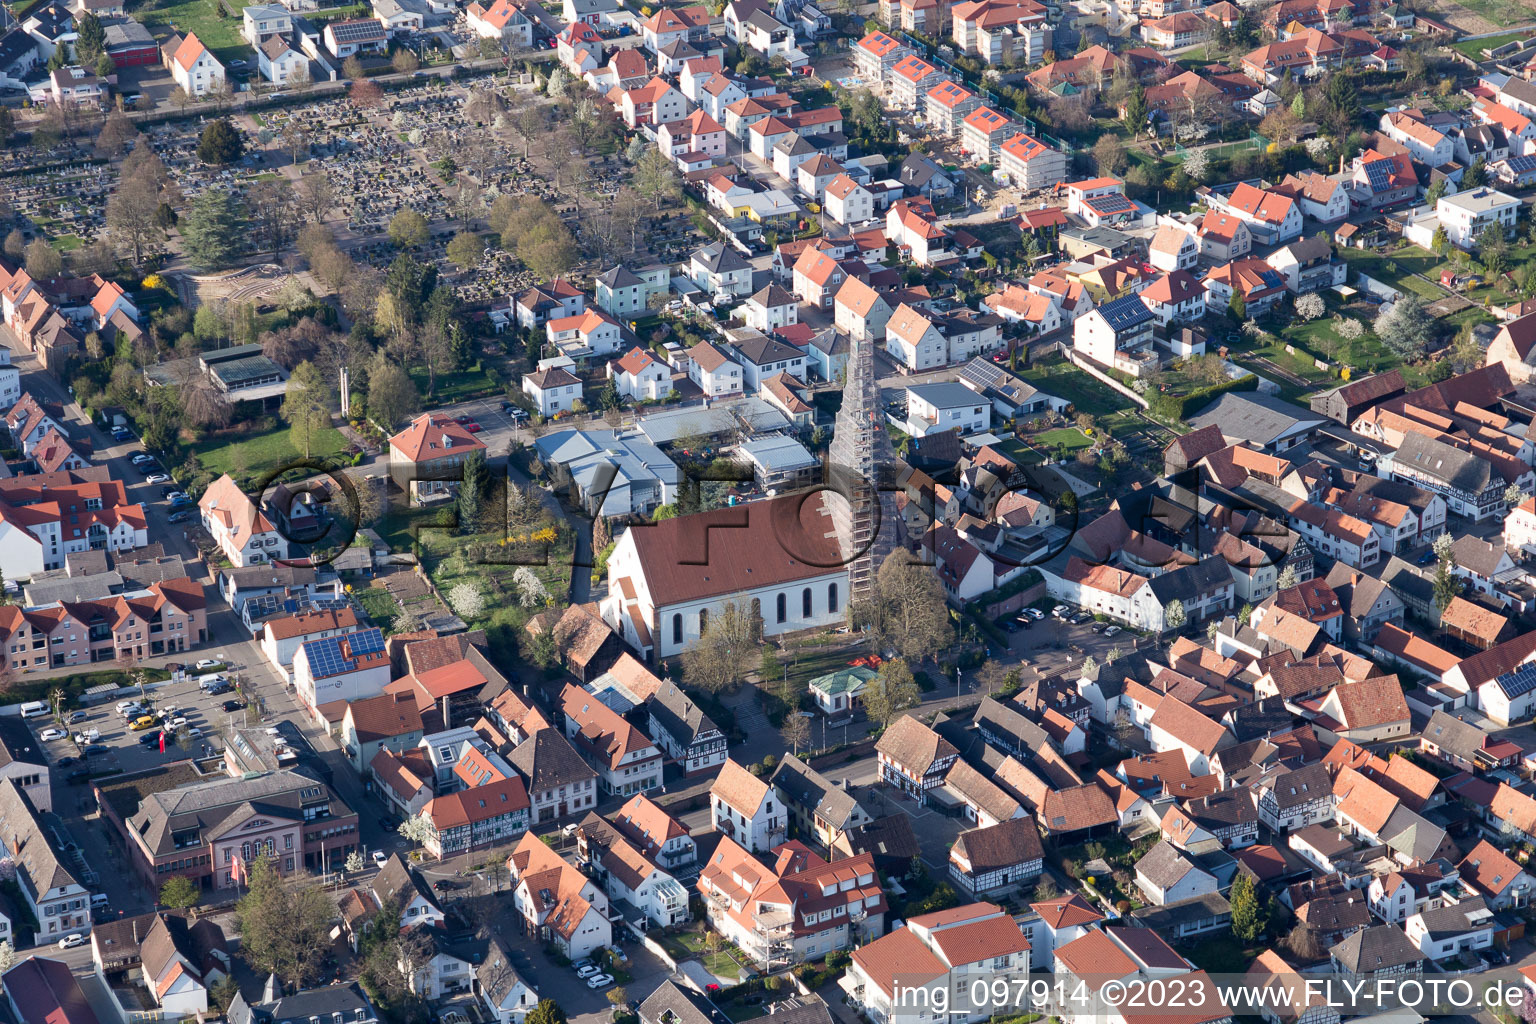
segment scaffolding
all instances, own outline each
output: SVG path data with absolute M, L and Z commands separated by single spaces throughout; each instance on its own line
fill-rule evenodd
M 872 341 L 852 339 L 842 401 L 829 451 L 830 475 L 835 496 L 830 503 L 843 559 L 849 570 L 849 586 L 852 597 L 866 596 L 881 563 L 898 545 L 901 524 L 894 503 L 896 459 L 880 410 L 879 387 L 875 372 Z

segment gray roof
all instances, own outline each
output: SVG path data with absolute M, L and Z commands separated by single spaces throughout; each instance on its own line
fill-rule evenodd
M 1331 799 L 1331 783 L 1326 768 L 1319 762 L 1293 770 L 1267 776 L 1259 786 L 1272 792 L 1279 808 L 1285 810 L 1300 806 L 1320 798 Z
M 34 581 L 23 588 L 23 600 L 26 607 L 36 607 L 61 602 L 96 601 L 121 592 L 124 585 L 123 577 L 115 570 L 84 577 L 64 577 Z
M 633 287 L 643 284 L 642 280 L 626 267 L 620 265 L 612 268 L 597 278 L 597 282 L 611 288 Z M 604 2 L 611 2 L 611 0 L 604 0 Z
M 1161 605 L 1166 606 L 1175 599 L 1187 603 L 1227 586 L 1233 586 L 1231 572 L 1222 556 L 1210 556 L 1194 564 L 1152 577 L 1149 583 L 1153 593 Z
M 1466 569 L 1479 576 L 1492 577 L 1498 570 L 1499 563 L 1507 556 L 1507 551 L 1502 541 L 1494 544 L 1469 534 L 1465 534 L 1456 538 L 1452 543 L 1452 551 L 1453 563 L 1457 566 Z
M 1469 494 L 1480 494 L 1492 484 L 1493 471 L 1489 463 L 1475 455 L 1421 434 L 1408 433 L 1392 458 L 1393 465 L 1412 469 L 1444 484 Z
M 751 363 L 758 366 L 803 358 L 802 351 L 762 332 L 752 331 L 733 338 L 729 341 L 729 346 Z
M 732 248 L 722 242 L 716 242 L 701 248 L 692 255 L 692 262 L 701 266 L 710 273 L 724 273 L 742 270 L 750 267 L 746 260 Z
M 1428 937 L 1437 940 L 1447 940 L 1475 931 L 1494 926 L 1491 912 L 1482 896 L 1473 896 L 1460 902 L 1422 911 L 1419 915 L 1427 930 Z
M 1136 872 L 1161 889 L 1167 889 L 1176 884 L 1191 871 L 1196 869 L 1195 865 L 1184 856 L 1183 852 L 1166 840 L 1159 840 L 1135 865 Z
M 506 760 L 527 779 L 530 796 L 563 786 L 569 786 L 595 778 L 596 774 L 563 735 L 553 727 L 540 730 L 513 750 Z
M 220 777 L 147 795 L 129 822 L 155 855 L 175 849 L 174 834 L 195 830 L 200 833 L 215 830 L 235 816 L 246 817 L 257 813 L 301 821 L 305 804 L 327 801 L 335 808 L 341 802 L 325 784 L 312 776 L 307 768 L 265 772 L 250 778 Z M 350 813 L 342 804 L 342 813 Z
M 437 908 L 437 903 L 421 876 L 411 869 L 402 856 L 397 853 L 390 856 L 373 881 L 372 888 L 381 904 L 393 900 L 398 907 L 403 907 L 418 896 L 432 906 Z
M 973 717 L 977 730 L 988 737 L 995 737 L 992 741 L 1014 753 L 1021 753 L 1042 748 L 1050 745 L 1049 736 L 1043 728 L 1010 705 L 988 696 L 983 699 Z
M 604 501 L 603 513 L 609 515 L 627 515 L 632 511 L 623 486 L 676 487 L 680 481 L 680 470 L 661 450 L 638 432 L 622 434 L 606 430 L 586 430 L 570 429 L 544 435 L 536 440 L 535 447 L 545 465 L 565 466 L 582 495 L 592 498 L 601 495 Z
M 20 718 L 0 718 L 0 768 L 15 763 L 45 766 L 49 764 L 46 754 L 34 738 L 29 728 Z
M 1422 738 L 1468 762 L 1472 761 L 1474 754 L 1482 749 L 1487 736 L 1483 730 L 1438 708 L 1432 714 L 1421 734 Z
M 52 889 L 72 886 L 80 884 L 53 846 L 50 830 L 43 828 L 29 798 L 12 778 L 0 778 L 0 819 L 6 831 L 4 843 L 13 856 L 18 868 L 18 879 L 25 877 L 27 886 L 33 890 L 33 895 L 40 898 Z
M 740 429 L 748 433 L 789 430 L 792 424 L 780 411 L 759 398 L 747 396 L 724 401 L 716 401 L 707 407 L 695 406 L 663 409 L 645 416 L 638 423 L 639 430 L 654 444 L 667 443 L 688 432 L 712 435 L 728 434 Z
M 1402 966 L 1420 964 L 1428 958 L 1411 943 L 1402 929 L 1393 924 L 1382 924 L 1357 931 L 1329 949 L 1330 957 L 1348 972 L 1359 975 L 1389 970 Z
M 786 471 L 807 468 L 818 464 L 817 458 L 798 441 L 790 436 L 776 434 L 750 438 L 739 446 L 739 452 L 767 470 Z
M 939 178 L 946 183 L 950 183 L 950 178 L 936 162 L 926 155 L 914 153 L 906 157 L 898 170 L 898 177 L 902 184 L 915 188 L 922 188 L 935 178 Z
M 711 1005 L 700 995 L 690 989 L 679 986 L 669 978 L 641 1003 L 638 1012 L 642 1024 L 680 1024 L 711 1024 Z
M 511 963 L 501 938 L 493 936 L 489 942 L 484 961 L 476 968 L 475 973 L 483 993 L 493 1005 L 499 1005 L 520 985 L 531 991 L 536 991 L 531 983 L 521 977 Z
M 908 386 L 907 391 L 909 396 L 915 396 L 939 409 L 947 409 L 977 406 L 987 404 L 982 398 L 968 388 L 956 382 L 941 381 L 927 384 Z
M 1151 929 L 1161 934 L 1172 934 L 1173 930 L 1183 925 L 1211 918 L 1230 917 L 1232 907 L 1226 897 L 1217 892 L 1199 895 L 1160 906 L 1142 908 L 1131 912 L 1130 918 L 1133 925 Z
M 857 801 L 844 789 L 812 768 L 797 757 L 786 757 L 779 765 L 771 779 L 782 800 L 798 805 L 809 813 L 825 821 L 833 828 L 841 830 L 849 827 L 860 808 Z
M 1262 447 L 1305 424 L 1321 424 L 1323 418 L 1302 407 L 1275 397 L 1256 392 L 1228 392 L 1187 420 L 1191 426 L 1197 428 L 1212 424 L 1218 425 L 1225 438 L 1246 440 Z
M 809 345 L 830 356 L 850 356 L 850 345 L 848 336 L 844 333 L 833 328 L 827 328 L 817 332 L 811 337 Z
M 718 727 L 704 712 L 699 704 L 673 683 L 669 681 L 664 683 L 646 704 L 653 724 L 662 729 L 678 743 L 684 745 L 690 744 L 700 736 L 712 732 L 719 732 Z
M 305 990 L 252 1006 L 239 993 L 235 996 L 227 1014 L 230 1024 L 271 1024 L 275 1021 L 306 1021 L 313 1016 L 325 1021 L 333 1021 L 333 1014 L 340 1013 L 344 1024 L 376 1021 L 378 1016 L 357 983 Z

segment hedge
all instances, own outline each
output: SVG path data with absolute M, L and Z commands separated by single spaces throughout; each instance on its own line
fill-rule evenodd
M 0 702 L 17 703 L 47 699 L 50 692 L 56 688 L 63 689 L 67 700 L 78 698 L 90 689 L 104 685 L 122 687 L 134 685 L 129 671 L 120 669 L 108 670 L 24 681 L 12 681 L 0 686 Z M 170 678 L 171 673 L 164 668 L 146 668 L 136 670 L 143 673 L 147 682 L 160 682 Z
M 1197 389 L 1183 396 L 1177 396 L 1158 394 L 1149 398 L 1149 411 L 1152 415 L 1165 419 L 1182 421 L 1226 393 L 1241 391 L 1256 391 L 1259 383 L 1258 376 L 1246 373 L 1243 377 Z

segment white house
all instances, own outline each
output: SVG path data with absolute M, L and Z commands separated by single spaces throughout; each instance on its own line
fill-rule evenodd
M 545 325 L 548 339 L 562 355 L 577 359 L 608 355 L 618 351 L 622 340 L 619 324 L 607 314 L 597 310 L 588 310 L 580 314 L 548 320 Z
M 1103 365 L 1137 375 L 1155 368 L 1158 359 L 1152 354 L 1153 330 L 1157 319 L 1138 295 L 1130 294 L 1106 303 L 1077 318 L 1073 325 L 1073 347 L 1081 354 Z
M 688 372 L 690 378 L 708 398 L 741 393 L 743 389 L 743 369 L 741 365 L 727 357 L 721 350 L 706 340 L 687 350 L 690 362 Z
M 826 214 L 836 222 L 845 226 L 864 223 L 874 217 L 875 202 L 873 193 L 845 173 L 840 173 L 825 187 L 824 206 Z
M 380 628 L 372 628 L 351 633 L 312 640 L 302 645 L 294 656 L 293 678 L 295 693 L 312 714 L 319 706 L 336 701 L 350 701 L 374 696 L 382 692 L 392 679 L 391 665 Z
M 666 365 L 653 357 L 646 349 L 636 346 L 619 359 L 608 363 L 608 376 L 614 380 L 616 390 L 623 397 L 636 401 L 662 399 L 673 390 L 671 372 Z
M 263 40 L 272 35 L 288 35 L 293 29 L 292 13 L 286 8 L 276 4 L 253 4 L 243 9 L 242 16 L 243 21 L 242 35 L 246 42 L 255 48 L 259 48 Z
M 1472 896 L 1431 909 L 1425 909 L 1409 916 L 1404 924 L 1404 931 L 1411 943 L 1425 955 L 1438 962 L 1461 954 L 1491 947 L 1496 929 L 1500 928 L 1485 900 L 1480 896 Z
M 774 790 L 765 780 L 753 775 L 732 759 L 727 758 L 710 790 L 711 820 L 716 830 L 732 838 L 744 848 L 753 853 L 767 853 L 785 841 L 788 813 Z
M 519 7 L 509 0 L 492 0 L 488 5 L 477 1 L 469 5 L 465 10 L 467 25 L 478 37 L 496 40 L 504 45 L 526 47 L 532 46 L 532 23 Z
M 224 555 L 236 568 L 289 558 L 288 541 L 227 473 L 208 487 L 199 503 L 201 523 Z
M 963 437 L 985 431 L 991 427 L 991 404 L 971 390 L 956 382 L 937 382 L 929 384 L 911 386 L 906 389 L 907 415 L 904 429 L 914 438 L 957 428 Z
M 572 411 L 576 402 L 581 401 L 582 389 L 581 381 L 565 368 L 558 366 L 551 366 L 522 376 L 523 393 L 533 400 L 540 415 L 547 418 L 559 413 Z
M 652 296 L 667 294 L 670 287 L 670 272 L 665 265 L 651 266 L 635 271 L 621 265 L 612 268 L 597 278 L 595 284 L 595 302 L 598 307 L 617 317 L 644 316 Z
M 1521 205 L 1521 199 L 1487 187 L 1480 187 L 1439 198 L 1434 212 L 1451 243 L 1463 249 L 1476 248 L 1478 237 L 1490 227 L 1496 228 L 1506 237 L 1514 233 L 1517 213 Z
M 171 57 L 170 69 L 173 80 L 188 96 L 201 97 L 221 89 L 225 80 L 225 69 L 193 32 L 187 35 Z
M 691 255 L 689 266 L 689 278 L 698 287 L 710 295 L 718 297 L 723 301 L 733 301 L 739 298 L 744 298 L 752 293 L 752 267 L 739 253 L 724 242 L 716 242 L 701 248 Z
M 302 83 L 309 79 L 309 59 L 301 52 L 293 47 L 283 35 L 268 36 L 257 48 L 258 68 L 263 77 L 277 85 Z

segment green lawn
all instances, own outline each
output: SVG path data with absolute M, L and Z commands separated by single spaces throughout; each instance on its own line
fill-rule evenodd
M 1474 61 L 1483 61 L 1481 51 L 1485 49 L 1495 49 L 1510 42 L 1518 41 L 1528 36 L 1529 32 L 1513 32 L 1486 38 L 1461 40 L 1452 44 L 1452 48 L 1460 52 Z
M 302 454 L 292 445 L 288 427 L 279 427 L 266 433 L 240 441 L 231 440 L 228 432 L 196 443 L 193 448 L 205 468 L 216 475 L 227 473 L 257 478 L 289 461 L 301 458 Z M 318 435 L 310 457 L 323 458 L 341 456 L 348 443 L 344 435 L 334 428 L 327 428 Z
M 485 367 L 480 361 L 467 368 L 451 374 L 439 374 L 435 382 L 435 389 L 426 404 L 431 405 L 450 404 L 491 394 L 500 394 L 503 390 L 501 384 Z M 420 367 L 409 370 L 410 377 L 425 398 L 428 392 L 428 374 Z
M 241 12 L 252 0 L 223 0 L 225 8 L 233 11 L 233 16 L 220 16 L 219 0 L 167 0 L 153 9 L 133 12 L 135 16 L 158 35 L 174 29 L 184 36 L 192 31 L 224 64 L 236 58 L 251 59 L 253 51 L 241 36 L 242 21 Z
M 384 589 L 371 587 L 358 587 L 352 595 L 375 625 L 388 629 L 399 611 L 399 605 Z
M 1080 369 L 1058 359 L 1053 362 L 1039 363 L 1020 370 L 1018 375 L 1050 393 L 1072 402 L 1077 411 L 1090 413 L 1112 432 L 1134 420 L 1133 404 L 1124 396 L 1096 380 Z
M 1413 244 L 1381 254 L 1368 250 L 1350 248 L 1340 249 L 1340 254 L 1349 265 L 1352 272 L 1360 272 L 1391 286 L 1417 294 L 1427 302 L 1433 302 L 1446 297 L 1447 291 L 1434 283 L 1444 262 L 1440 256 Z
M 1456 0 L 1460 5 L 1477 14 L 1499 27 L 1527 23 L 1531 18 L 1531 11 L 1518 0 Z

